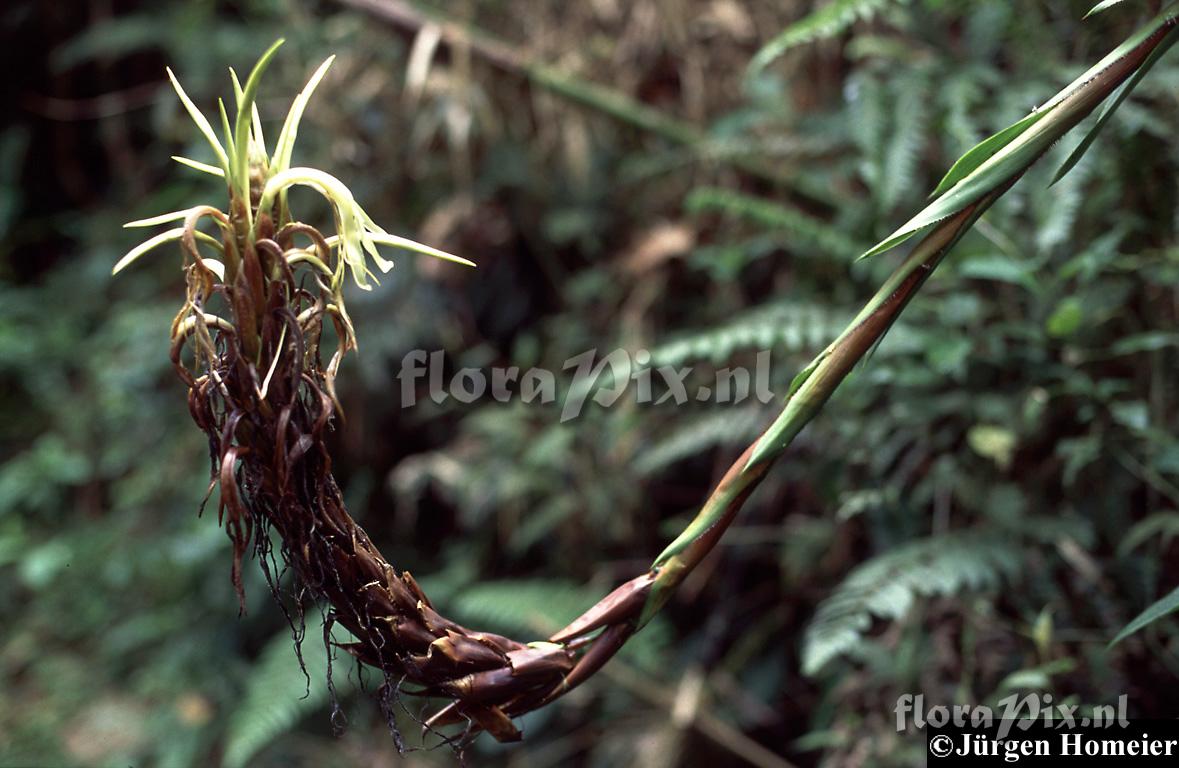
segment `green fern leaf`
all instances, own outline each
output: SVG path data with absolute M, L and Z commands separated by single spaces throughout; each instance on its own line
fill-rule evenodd
M 650 351 L 653 365 L 675 365 L 706 360 L 719 364 L 730 359 L 739 350 L 752 349 L 797 352 L 812 352 L 821 348 L 844 327 L 851 317 L 851 313 L 835 312 L 825 306 L 801 303 L 783 303 L 751 310 L 715 327 L 697 330 L 657 346 Z
M 805 635 L 802 656 L 804 673 L 812 676 L 833 659 L 859 647 L 874 617 L 894 621 L 901 619 L 918 598 L 956 595 L 966 591 L 993 588 L 1019 571 L 1021 564 L 1017 550 L 998 536 L 958 533 L 916 541 L 878 556 L 856 568 L 819 608 Z
M 1058 185 L 1052 194 L 1038 196 L 1033 202 L 1037 220 L 1035 240 L 1038 250 L 1042 253 L 1050 253 L 1055 248 L 1066 245 L 1069 241 L 1084 201 L 1085 185 L 1090 175 L 1088 171 L 1089 165 L 1085 164 Z
M 650 474 L 681 460 L 718 446 L 736 445 L 747 442 L 756 436 L 764 425 L 765 415 L 759 408 L 722 408 L 718 412 L 695 418 L 656 442 L 644 451 L 636 462 L 636 468 L 641 475 Z
M 759 50 L 752 59 L 748 71 L 748 76 L 753 77 L 773 61 L 792 48 L 818 40 L 831 38 L 842 33 L 860 19 L 868 19 L 895 0 L 836 0 L 814 11 L 809 15 L 788 27 Z
M 881 179 L 880 198 L 882 206 L 886 211 L 899 202 L 904 192 L 914 187 L 914 179 L 918 171 L 920 151 L 925 144 L 929 121 L 929 82 L 927 76 L 916 74 L 904 80 L 896 103 L 896 124 L 892 139 L 885 153 L 883 175 Z
M 692 214 L 713 210 L 744 218 L 771 229 L 783 231 L 804 245 L 810 245 L 829 255 L 852 258 L 862 252 L 861 244 L 846 236 L 838 227 L 797 210 L 760 198 L 713 187 L 703 187 L 692 190 L 685 202 L 685 209 Z
M 306 643 L 303 649 L 306 677 L 293 656 L 290 632 L 283 631 L 269 641 L 251 671 L 243 698 L 230 719 L 223 762 L 224 768 L 244 768 L 259 751 L 292 728 L 306 715 L 324 706 L 329 696 L 325 682 L 327 671 L 326 652 L 315 643 Z

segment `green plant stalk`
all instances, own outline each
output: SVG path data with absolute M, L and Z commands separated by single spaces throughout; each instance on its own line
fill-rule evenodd
M 759 439 L 749 446 L 733 463 L 691 523 L 656 559 L 647 573 L 622 585 L 551 639 L 555 643 L 575 640 L 598 628 L 605 628 L 563 683 L 543 704 L 563 695 L 605 664 L 633 633 L 642 628 L 664 606 L 687 575 L 710 553 L 742 506 L 792 440 L 819 411 L 853 367 L 880 340 L 939 263 L 989 206 L 1017 181 L 1022 172 L 985 196 L 936 226 L 893 273 L 842 334 L 812 361 L 795 379 L 783 411 Z
M 1157 49 L 1164 49 L 1174 42 L 1179 5 L 1172 4 L 1113 53 L 1047 103 L 1042 116 L 1010 145 L 1006 163 L 998 162 L 1002 149 L 987 160 L 1000 170 L 984 176 L 989 185 L 981 189 L 970 174 L 945 194 L 951 195 L 965 182 L 974 181 L 975 197 L 948 217 L 943 217 L 895 271 L 838 338 L 825 349 L 793 380 L 784 409 L 766 431 L 738 458 L 689 525 L 652 563 L 650 592 L 635 627 L 640 629 L 667 603 L 675 589 L 713 548 L 739 509 L 800 431 L 815 417 L 853 367 L 879 341 L 945 255 L 983 214 L 1047 149 L 1085 117 L 1145 63 Z
M 659 555 L 646 573 L 620 586 L 549 640 L 578 650 L 580 656 L 575 666 L 546 697 L 505 709 L 510 716 L 545 705 L 581 683 L 600 668 L 665 605 L 680 584 L 714 547 L 743 504 L 795 437 L 814 418 L 850 371 L 880 340 L 939 263 L 985 211 L 1017 181 L 1053 143 L 1071 129 L 1140 68 L 1153 64 L 1152 53 L 1173 43 L 1179 14 L 1179 4 L 1173 3 L 1097 65 L 1060 92 L 1036 112 L 969 151 L 955 165 L 942 183 L 947 188 L 925 210 L 937 213 L 921 225 L 908 224 L 868 253 L 881 252 L 923 229 L 929 232 L 839 336 L 793 380 L 782 412 L 759 439 L 749 446 L 730 468 L 686 529 Z M 459 722 L 460 706 L 450 705 L 431 719 L 430 726 Z
M 850 371 L 884 335 L 943 258 L 982 214 L 1011 185 L 1013 181 L 942 223 L 921 242 L 883 285 L 843 333 L 812 361 L 796 379 L 783 411 L 760 438 L 747 448 L 731 467 L 693 521 L 656 559 L 651 568 L 655 576 L 647 602 L 638 620 L 638 627 L 645 625 L 666 603 L 676 588 L 712 549 L 745 501 L 797 435 L 818 413 Z

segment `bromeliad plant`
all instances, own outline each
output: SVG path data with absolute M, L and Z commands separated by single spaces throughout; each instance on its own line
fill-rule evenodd
M 241 559 L 252 548 L 276 590 L 275 574 L 267 567 L 271 529 L 281 538 L 281 556 L 306 592 L 329 604 L 325 637 L 337 622 L 353 635 L 342 647 L 384 675 L 379 699 L 392 727 L 396 697 L 402 693 L 449 699 L 425 724 L 432 728 L 467 722 L 469 734 L 483 728 L 502 741 L 521 737 L 512 719 L 555 700 L 591 676 L 664 606 L 676 588 L 713 548 L 743 503 L 856 363 L 879 341 L 945 255 L 982 214 L 1056 141 L 1118 89 L 1122 90 L 1057 176 L 1067 173 L 1132 87 L 1179 36 L 1179 2 L 1174 3 L 1039 109 L 965 153 L 942 180 L 930 205 L 864 256 L 882 253 L 921 231 L 925 236 L 842 334 L 794 379 L 782 413 L 733 464 L 695 518 L 643 574 L 621 586 L 563 629 L 543 641 L 525 643 L 458 625 L 437 612 L 409 573 L 395 571 L 346 511 L 325 444 L 325 432 L 340 410 L 333 385 L 343 356 L 357 344 L 343 293 L 346 271 L 362 289 L 370 288 L 369 258 L 382 272 L 392 266 L 376 250 L 382 244 L 467 262 L 383 231 L 367 216 L 342 182 L 319 170 L 289 167 L 299 119 L 332 59 L 318 68 L 290 111 L 272 155 L 267 153 L 254 96 L 278 43 L 264 54 L 242 87 L 234 75 L 236 114 L 233 126 L 221 104 L 222 141 L 173 77 L 178 95 L 217 156 L 216 166 L 176 157 L 183 164 L 225 179 L 230 196 L 227 211 L 205 205 L 130 224 L 136 226 L 184 222 L 133 250 L 114 267 L 116 272 L 165 242 L 180 241 L 188 295 L 172 326 L 172 360 L 187 388 L 190 413 L 211 442 L 213 469 L 209 493 L 220 484 L 219 514 L 234 545 L 233 580 L 241 598 Z M 297 183 L 320 191 L 334 213 L 335 233 L 329 236 L 293 217 L 286 192 Z M 330 320 L 338 341 L 326 365 L 321 352 L 324 323 Z M 215 227 L 215 236 L 197 229 L 206 220 Z

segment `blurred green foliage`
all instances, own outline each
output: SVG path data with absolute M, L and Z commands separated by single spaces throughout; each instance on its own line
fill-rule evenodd
M 211 518 L 197 519 L 208 457 L 167 361 L 168 324 L 180 300 L 179 258 L 162 249 L 113 282 L 108 270 L 135 241 L 122 221 L 222 197 L 219 185 L 169 162 L 171 153 L 209 159 L 162 76 L 167 63 L 205 108 L 221 93 L 226 65 L 243 70 L 278 35 L 289 38 L 263 97 L 263 118 L 277 119 L 314 64 L 333 51 L 341 57 L 307 110 L 296 160 L 338 174 L 379 223 L 480 263 L 473 273 L 404 256 L 381 287 L 352 304 L 362 350 L 344 363 L 335 465 L 352 510 L 392 562 L 415 572 L 434 601 L 457 621 L 538 638 L 622 580 L 642 571 L 774 411 L 774 403 L 594 406 L 562 423 L 559 405 L 442 402 L 399 407 L 401 358 L 412 349 L 444 350 L 448 374 L 465 366 L 561 366 L 585 350 L 649 349 L 655 361 L 710 372 L 772 350 L 775 392 L 842 326 L 890 269 L 891 255 L 853 266 L 854 256 L 914 213 L 955 156 L 1049 96 L 1121 40 L 1145 5 L 1130 2 L 1081 24 L 1088 3 L 1063 0 L 869 2 L 871 19 L 825 28 L 746 77 L 754 53 L 807 12 L 810 4 L 705 0 L 568 3 L 477 0 L 437 8 L 578 79 L 609 85 L 699 131 L 685 144 L 568 100 L 472 47 L 431 44 L 430 33 L 386 25 L 341 4 L 278 0 L 180 3 L 86 2 L 83 14 L 18 0 L 4 9 L 6 66 L 19 110 L 0 130 L 0 618 L 0 765 L 388 765 L 397 762 L 393 743 L 343 658 L 334 670 L 348 729 L 333 739 L 317 616 L 308 616 L 305 681 L 283 620 L 256 568 L 248 571 L 249 614 L 238 618 L 229 575 L 230 546 Z M 1175 585 L 1179 523 L 1179 124 L 1179 60 L 1172 53 L 1143 80 L 1075 170 L 1049 190 L 1046 185 L 1089 125 L 1059 145 L 979 223 L 752 500 L 710 564 L 595 682 L 526 721 L 523 747 L 478 742 L 469 756 L 477 765 L 734 764 L 752 741 L 798 764 L 910 765 L 924 754 L 924 738 L 895 732 L 892 707 L 904 692 L 939 703 L 993 702 L 1011 690 L 1041 690 L 1082 707 L 1128 696 L 1132 714 L 1173 717 L 1178 634 L 1167 616 L 1110 647 L 1119 630 Z M 453 763 L 446 749 L 409 754 L 412 763 Z M 314 199 L 291 195 L 315 219 Z

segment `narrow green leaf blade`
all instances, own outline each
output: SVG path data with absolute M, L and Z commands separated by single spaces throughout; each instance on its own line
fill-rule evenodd
M 228 172 L 229 168 L 228 157 L 225 150 L 216 136 L 210 123 L 192 101 L 179 83 L 171 69 L 166 67 L 167 75 L 179 98 L 192 119 L 213 149 L 223 170 Z
M 1032 154 L 1041 142 L 1035 142 L 995 163 L 993 158 L 934 201 L 879 244 L 860 256 L 857 260 L 862 260 L 884 252 L 906 241 L 921 231 L 961 211 L 1018 174 L 1026 167 L 1027 156 Z
M 235 104 L 240 109 L 243 99 L 243 90 L 235 70 L 232 66 L 228 68 L 235 97 Z
M 1152 623 L 1174 612 L 1179 610 L 1179 586 L 1165 596 L 1148 607 L 1120 631 L 1110 644 L 1111 647 L 1127 637 L 1137 632 Z
M 829 355 L 829 351 L 825 350 L 793 378 L 789 386 L 788 391 L 787 398 L 792 397 L 802 386 L 813 373 L 820 363 Z
M 159 246 L 167 243 L 180 240 L 184 235 L 184 228 L 174 228 L 151 238 L 130 251 L 118 261 L 112 269 L 112 275 L 116 275 L 144 255 Z M 222 246 L 216 239 L 203 232 L 198 231 L 194 233 L 197 240 L 221 250 Z
M 190 208 L 166 213 L 152 217 L 128 222 L 123 225 L 124 228 L 133 228 L 148 227 L 185 219 L 194 210 Z
M 1087 134 L 1057 171 L 1049 185 L 1053 186 L 1075 166 L 1088 150 L 1108 121 L 1145 75 L 1161 57 L 1179 38 L 1179 32 L 1173 30 L 1151 53 L 1129 80 L 1120 87 L 1114 99 L 1105 110 Z
M 112 275 L 116 275 L 143 255 L 155 248 L 166 243 L 179 240 L 184 234 L 184 228 L 175 228 L 155 236 L 134 248 L 119 260 L 112 269 Z
M 237 169 L 236 164 L 237 152 L 234 137 L 231 130 L 227 112 L 223 100 L 219 98 L 218 101 L 219 112 L 226 143 L 228 155 L 232 159 L 228 165 L 226 178 L 231 184 Z
M 952 187 L 975 170 L 987 160 L 1014 140 L 1032 125 L 1043 117 L 1047 112 L 1032 112 L 1020 120 L 979 143 L 962 155 L 953 165 L 937 186 L 931 196 L 936 197 Z
M 477 266 L 474 262 L 462 257 L 442 251 L 411 239 L 389 234 L 371 234 L 370 239 L 376 243 L 395 247 L 471 267 Z
M 297 137 L 298 127 L 302 116 L 311 96 L 330 67 L 335 59 L 334 55 L 327 58 L 315 71 L 304 88 L 295 99 L 281 129 L 276 145 L 271 165 L 272 170 L 276 173 L 289 169 L 294 144 Z
M 235 172 L 237 176 L 236 181 L 242 188 L 243 198 L 248 199 L 249 134 L 253 111 L 252 107 L 261 83 L 262 76 L 270 62 L 285 40 L 281 38 L 273 43 L 260 57 L 248 77 L 243 90 L 238 96 L 236 119 L 234 129 L 234 140 L 237 151 Z
M 860 260 L 882 253 L 904 242 L 919 232 L 959 212 L 1022 173 L 1035 158 L 1054 141 L 1060 131 L 1054 130 L 1052 124 L 1041 122 L 1048 113 L 1047 108 L 1044 112 L 1032 114 L 991 138 L 999 140 L 989 144 L 990 138 L 966 154 L 959 162 L 962 166 L 956 174 L 952 168 L 951 175 L 964 174 L 948 189 L 902 226 L 870 250 L 860 256 Z
M 1105 11 L 1123 2 L 1125 0 L 1103 0 L 1088 11 L 1082 19 L 1085 19 Z
M 173 160 L 181 164 L 202 172 L 221 177 L 224 177 L 225 173 L 221 168 L 190 159 L 182 156 L 171 156 Z
M 374 243 L 403 249 L 471 267 L 477 267 L 476 263 L 467 259 L 432 247 L 410 239 L 386 233 L 375 233 L 369 232 L 366 237 Z M 337 234 L 326 239 L 328 246 L 335 246 L 341 241 Z M 387 267 L 381 270 L 387 272 Z
M 253 140 L 258 147 L 263 157 L 268 156 L 263 128 L 259 112 L 256 103 L 251 105 L 252 121 L 252 130 Z

